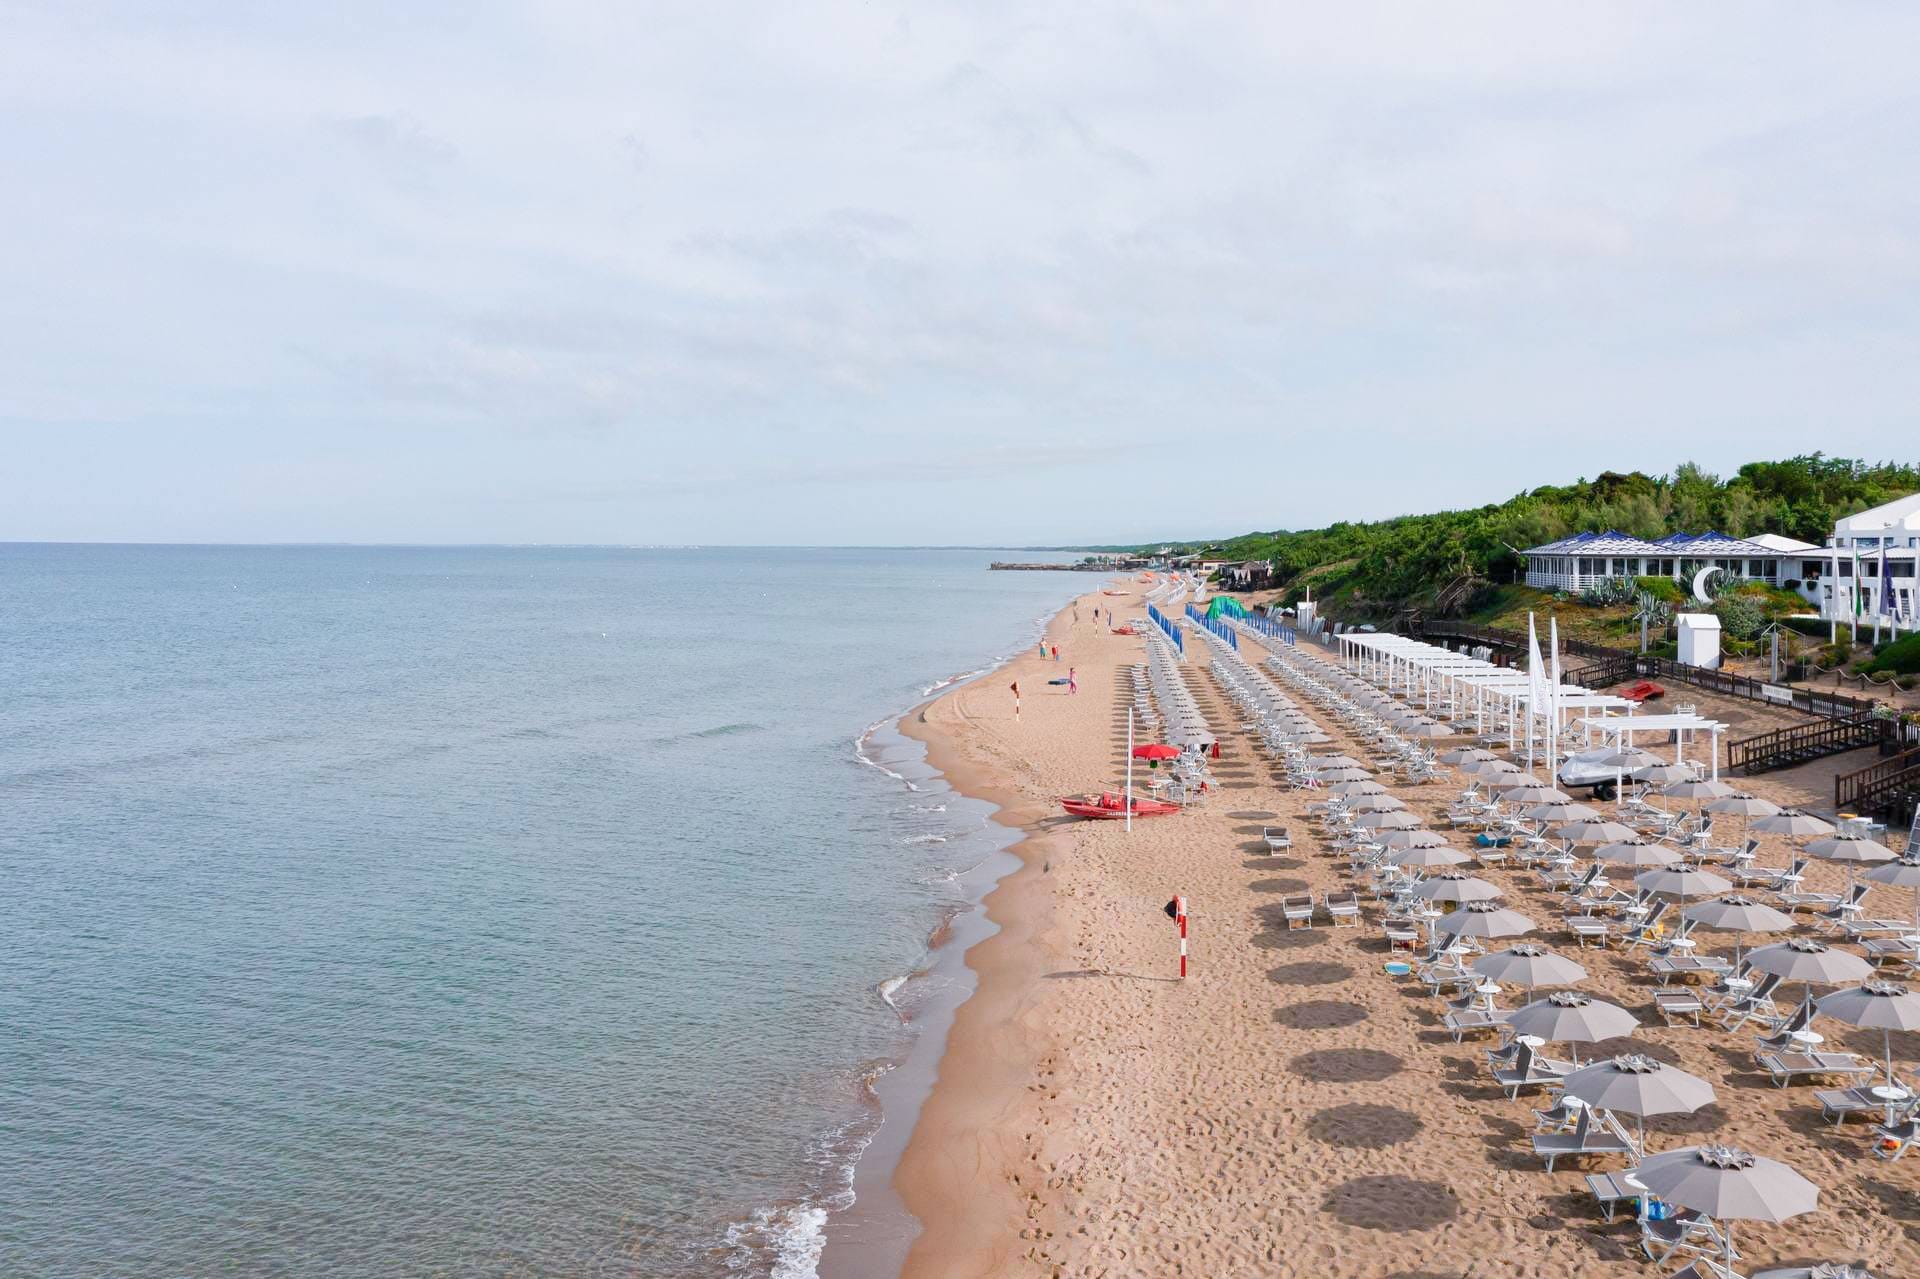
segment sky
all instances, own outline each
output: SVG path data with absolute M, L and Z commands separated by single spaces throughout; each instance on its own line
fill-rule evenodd
M 1732 468 L 1797 453 L 1920 458 L 1920 77 L 1920 7 L 1896 4 L 1630 4 L 808 3 L 291 5 L 0 2 L 0 540 L 1076 545 L 1226 534 L 1477 504 L 1612 469 Z

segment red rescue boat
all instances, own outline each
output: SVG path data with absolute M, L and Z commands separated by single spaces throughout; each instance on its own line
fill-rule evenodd
M 1128 814 L 1124 796 L 1118 792 L 1106 792 L 1099 794 L 1086 794 L 1063 797 L 1060 801 L 1064 810 L 1070 815 L 1099 819 L 1123 819 Z M 1132 814 L 1136 817 L 1163 815 L 1180 811 L 1179 806 L 1168 802 L 1135 796 L 1132 801 Z

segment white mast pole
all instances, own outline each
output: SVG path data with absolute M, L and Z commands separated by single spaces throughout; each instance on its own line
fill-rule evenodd
M 1124 805 L 1125 817 L 1125 830 L 1131 832 L 1131 782 L 1134 741 L 1134 710 L 1130 706 L 1129 711 Z

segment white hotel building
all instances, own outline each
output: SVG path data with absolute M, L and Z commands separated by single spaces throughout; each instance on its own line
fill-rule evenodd
M 1920 560 L 1920 493 L 1838 520 L 1825 548 L 1770 533 L 1737 539 L 1720 533 L 1676 534 L 1653 542 L 1617 532 L 1583 533 L 1526 550 L 1526 583 L 1539 589 L 1578 592 L 1612 577 L 1665 576 L 1689 586 L 1700 568 L 1718 568 L 1729 578 L 1761 581 L 1799 593 L 1823 618 L 1872 620 L 1876 616 L 1910 627 L 1920 620 L 1916 573 Z

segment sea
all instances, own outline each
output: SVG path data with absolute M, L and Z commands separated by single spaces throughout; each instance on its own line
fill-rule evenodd
M 474 1275 L 804 1278 L 817 1274 L 831 1222 L 886 1177 L 859 1159 L 882 1131 L 897 1150 L 914 1098 L 889 1086 L 965 991 L 946 936 L 1005 867 L 1008 833 L 941 783 L 890 725 L 908 707 L 1034 642 L 1043 621 L 1097 580 L 1077 573 L 988 572 L 988 550 L 79 546 L 0 544 L 0 1275 L 25 1277 Z

